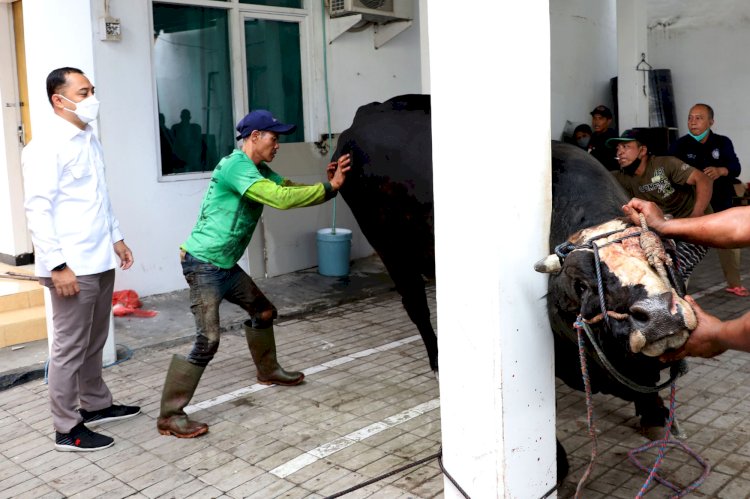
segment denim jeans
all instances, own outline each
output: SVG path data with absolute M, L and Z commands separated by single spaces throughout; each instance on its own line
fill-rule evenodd
M 237 265 L 229 269 L 223 269 L 185 253 L 181 258 L 182 262 L 183 274 L 190 288 L 191 310 L 194 316 L 196 327 L 196 335 L 193 347 L 186 360 L 194 364 L 205 367 L 212 359 L 218 349 L 220 338 L 219 304 L 224 299 L 241 307 L 248 312 L 257 327 L 269 327 L 277 314 L 276 309 L 246 273 Z M 262 313 L 271 311 L 270 318 L 260 319 Z

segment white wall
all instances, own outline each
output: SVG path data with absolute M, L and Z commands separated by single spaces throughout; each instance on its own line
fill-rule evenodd
M 556 140 L 560 139 L 567 119 L 576 125 L 582 123 L 591 124 L 590 110 L 602 103 L 614 110 L 609 80 L 617 74 L 617 45 L 615 0 L 550 0 L 551 76 L 551 137 Z M 496 62 L 507 78 L 530 78 L 508 63 L 499 50 Z
M 671 70 L 678 125 L 681 135 L 687 133 L 687 117 L 690 107 L 697 102 L 703 102 L 713 106 L 715 113 L 715 124 L 713 128 L 717 133 L 728 136 L 732 140 L 743 168 L 741 179 L 746 182 L 750 179 L 750 113 L 750 100 L 746 97 L 750 86 L 750 68 L 747 51 L 750 46 L 750 30 L 747 23 L 750 18 L 750 2 L 728 2 L 724 8 L 715 8 L 713 3 L 706 3 L 705 8 L 711 10 L 703 15 L 691 17 L 683 16 L 650 18 L 649 49 L 650 61 L 654 68 Z M 649 0 L 651 8 L 660 13 L 653 4 L 660 3 Z M 662 21 L 668 25 L 656 25 L 657 21 Z
M 415 18 L 412 26 L 378 49 L 374 49 L 373 26 L 358 32 L 346 32 L 329 45 L 329 79 L 332 113 L 332 128 L 334 132 L 340 132 L 347 128 L 352 122 L 355 110 L 360 106 L 375 101 L 383 101 L 397 95 L 411 93 L 422 93 L 419 18 L 417 2 L 413 2 Z
M 110 14 L 121 19 L 122 41 L 99 41 L 98 28 L 91 22 L 103 14 L 103 0 L 24 0 L 33 124 L 42 122 L 49 111 L 44 84 L 48 71 L 61 66 L 77 66 L 90 76 L 102 103 L 98 127 L 104 150 L 110 196 L 127 242 L 135 254 L 135 266 L 126 272 L 117 271 L 117 289 L 132 288 L 144 296 L 186 287 L 177 258 L 178 247 L 187 237 L 195 221 L 208 178 L 195 178 L 179 181 L 158 181 L 158 127 L 151 45 L 150 0 L 110 0 Z M 348 127 L 359 105 L 399 94 L 419 92 L 421 88 L 419 30 L 413 26 L 378 50 L 373 49 L 372 27 L 358 33 L 346 33 L 329 45 L 329 65 L 333 132 L 339 132 Z M 250 246 L 249 254 L 240 262 L 246 269 L 249 263 L 253 275 L 274 275 L 316 266 L 315 231 L 331 224 L 333 206 L 330 202 L 317 207 L 281 212 L 268 208 Z M 313 138 L 325 132 L 324 91 L 322 84 L 322 43 L 320 2 L 312 1 L 308 47 L 309 64 L 314 73 L 308 98 L 312 107 Z M 303 182 L 321 182 L 328 155 L 321 155 L 310 143 L 284 144 L 272 167 L 280 173 Z M 339 199 L 336 206 L 337 226 L 355 229 L 351 256 L 355 258 L 372 254 L 372 249 L 361 234 L 343 199 Z M 263 257 L 263 243 L 267 248 L 268 266 Z M 242 59 L 235 53 L 231 57 L 235 65 Z M 237 111 L 240 117 L 246 110 Z

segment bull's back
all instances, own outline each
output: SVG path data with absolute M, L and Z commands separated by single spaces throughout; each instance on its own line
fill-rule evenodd
M 419 264 L 421 272 L 431 274 L 434 269 L 434 241 L 430 99 L 428 95 L 404 95 L 379 103 L 372 103 L 359 108 L 351 125 L 339 138 L 334 160 L 346 153 L 352 154 L 352 168 L 340 192 L 352 211 L 363 233 L 381 257 L 387 258 L 397 253 L 400 259 L 408 260 L 414 265 Z
M 601 163 L 581 148 L 566 143 L 552 142 L 552 190 L 553 194 L 550 243 L 553 247 L 562 242 L 573 233 L 583 228 L 590 227 L 623 216 L 621 208 L 630 198 L 614 177 Z

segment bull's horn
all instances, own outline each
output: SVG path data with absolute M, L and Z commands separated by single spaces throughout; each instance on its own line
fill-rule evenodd
M 639 353 L 647 343 L 647 340 L 643 332 L 638 329 L 630 334 L 629 339 L 630 348 L 633 353 Z
M 558 273 L 561 269 L 561 264 L 560 260 L 557 255 L 552 254 L 534 264 L 534 270 L 541 273 Z

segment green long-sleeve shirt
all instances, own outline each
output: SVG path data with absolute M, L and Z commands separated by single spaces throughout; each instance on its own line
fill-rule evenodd
M 188 239 L 181 247 L 195 257 L 226 269 L 234 266 L 248 245 L 265 205 L 280 209 L 298 208 L 322 203 L 335 195 L 329 182 L 306 185 L 295 184 L 272 170 L 264 162 L 256 166 L 242 150 L 235 149 L 232 153 L 221 160 L 213 172 L 210 183 L 202 202 L 199 217 Z

